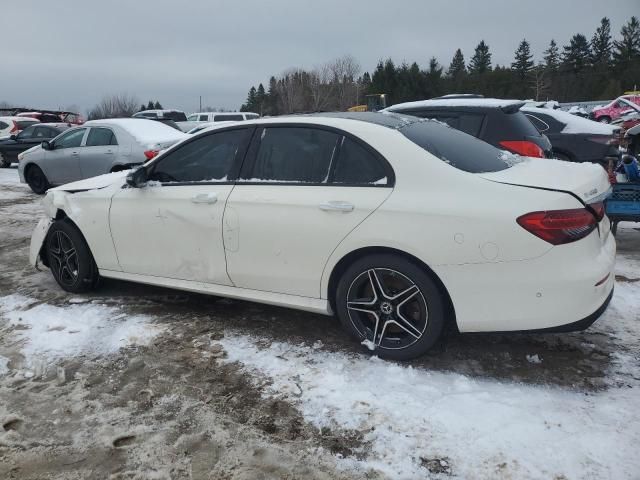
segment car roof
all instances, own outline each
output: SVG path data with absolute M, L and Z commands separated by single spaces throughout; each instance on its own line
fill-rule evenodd
M 516 99 L 477 98 L 465 97 L 457 97 L 453 98 L 438 98 L 434 99 L 402 103 L 393 105 L 383 111 L 394 111 L 400 109 L 429 108 L 447 108 L 452 107 L 475 108 L 487 108 L 509 110 L 509 111 L 518 109 L 526 103 Z
M 144 110 L 139 112 L 137 112 L 137 114 L 146 113 L 159 113 L 172 112 L 176 112 L 185 113 L 180 110 L 172 109 L 152 109 L 148 110 Z
M 150 143 L 157 143 L 160 141 L 178 141 L 188 137 L 187 134 L 177 130 L 159 121 L 141 118 L 118 118 L 114 119 L 93 120 L 85 122 L 82 126 L 78 126 L 78 128 L 87 127 L 115 127 L 120 128 L 135 138 L 138 142 L 143 144 Z
M 38 119 L 32 117 L 28 117 L 8 116 L 0 116 L 0 119 L 8 120 L 25 121 L 32 121 L 36 123 L 40 122 L 39 121 Z

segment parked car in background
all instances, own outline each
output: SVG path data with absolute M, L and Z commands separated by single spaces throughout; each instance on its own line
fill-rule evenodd
M 604 123 L 610 123 L 618 118 L 624 113 L 630 110 L 637 110 L 640 105 L 640 95 L 636 94 L 632 95 L 624 95 L 619 97 L 603 107 L 596 108 L 591 111 L 590 116 L 593 120 Z
M 176 122 L 170 119 L 166 118 L 148 118 L 148 120 L 152 120 L 163 124 L 180 131 L 183 131 L 179 124 Z M 133 117 L 136 118 L 142 118 L 140 117 Z
M 519 109 L 526 103 L 518 100 L 508 100 L 485 98 L 477 98 L 458 95 L 453 97 L 395 104 L 382 112 L 396 112 L 424 118 L 431 118 L 445 123 L 452 127 L 478 138 L 494 146 L 520 155 L 540 158 L 552 156 L 551 144 L 547 138 L 536 129 Z
M 28 127 L 39 122 L 37 119 L 14 116 L 0 116 L 0 139 L 7 138 L 12 135 L 16 135 L 23 130 Z
M 50 140 L 60 134 L 69 127 L 65 124 L 43 124 L 37 123 L 26 128 L 16 135 L 12 135 L 8 138 L 0 140 L 0 167 L 5 168 L 9 167 L 12 163 L 18 161 L 18 155 L 24 151 L 33 147 L 45 140 Z
M 84 123 L 84 119 L 77 113 L 65 111 L 49 110 L 36 110 L 30 111 L 24 108 L 14 108 L 13 110 L 15 115 L 21 117 L 35 118 L 36 119 L 43 123 L 65 123 L 71 125 L 80 125 Z
M 561 110 L 525 106 L 520 109 L 538 130 L 550 140 L 554 157 L 565 161 L 584 162 L 590 162 L 606 164 L 605 158 L 617 156 L 621 131 L 620 127 L 608 125 L 584 118 L 575 115 Z
M 200 113 L 195 113 L 188 116 L 187 121 L 179 125 L 184 131 L 189 132 L 195 128 L 202 125 L 203 123 L 222 122 L 237 121 L 241 121 L 260 118 L 258 114 L 249 112 L 204 112 Z
M 83 126 L 70 129 L 50 141 L 44 141 L 39 145 L 19 154 L 19 173 L 21 181 L 28 184 L 35 193 L 43 193 L 50 187 L 111 172 L 128 169 L 141 164 L 157 155 L 162 150 L 187 137 L 184 133 L 161 123 L 149 119 L 121 119 L 97 120 L 86 122 Z
M 147 110 L 138 112 L 133 115 L 134 118 L 161 119 L 167 119 L 172 120 L 176 122 L 182 122 L 187 120 L 186 114 L 183 111 L 170 109 L 158 109 L 154 110 Z
M 238 123 L 233 121 L 221 121 L 217 122 L 197 122 L 195 127 L 186 132 L 191 135 L 202 131 L 209 128 L 225 126 L 236 123 Z
M 58 115 L 53 113 L 31 112 L 22 112 L 17 114 L 18 117 L 34 118 L 38 120 L 42 123 L 55 123 L 62 122 L 62 118 Z
M 345 112 L 251 120 L 195 134 L 131 173 L 118 172 L 50 190 L 42 202 L 46 214 L 33 233 L 29 258 L 33 265 L 45 264 L 63 290 L 79 293 L 97 287 L 99 276 L 296 308 L 329 315 L 336 313 L 347 331 L 362 345 L 381 357 L 402 360 L 413 358 L 431 349 L 447 326 L 466 332 L 509 331 L 569 331 L 587 328 L 603 313 L 613 294 L 615 246 L 601 200 L 610 188 L 606 172 L 599 166 L 514 156 L 439 122 L 391 114 Z

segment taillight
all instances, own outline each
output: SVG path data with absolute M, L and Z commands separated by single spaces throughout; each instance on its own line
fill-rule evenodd
M 13 121 L 13 126 L 11 130 L 10 129 L 10 133 L 18 133 L 19 131 L 19 127 L 17 122 Z
M 517 219 L 517 223 L 526 230 L 538 237 L 554 245 L 559 245 L 573 242 L 583 238 L 590 234 L 597 227 L 597 221 L 595 215 L 585 208 L 576 209 L 545 211 L 541 211 L 529 213 L 522 216 Z
M 524 156 L 533 157 L 544 158 L 545 156 L 544 150 L 539 146 L 533 142 L 529 141 L 500 141 L 500 145 L 512 152 Z
M 589 204 L 588 206 L 592 211 L 596 218 L 596 221 L 599 222 L 604 218 L 605 214 L 605 207 L 604 202 L 596 202 L 598 203 Z
M 159 152 L 159 150 L 146 150 L 148 151 L 144 151 L 144 154 L 148 161 L 149 160 L 150 160 L 157 156 Z

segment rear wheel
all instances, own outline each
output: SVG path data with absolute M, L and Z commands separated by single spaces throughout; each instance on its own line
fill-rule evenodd
M 48 263 L 55 280 L 64 290 L 74 293 L 80 293 L 93 289 L 97 284 L 99 276 L 97 267 L 87 244 L 77 227 L 64 218 L 53 223 L 48 233 L 45 246 Z
M 573 161 L 572 158 L 565 154 L 561 152 L 554 151 L 553 153 L 556 159 L 564 161 L 569 161 L 567 162 Z
M 25 177 L 26 181 L 34 193 L 38 194 L 42 194 L 46 192 L 50 185 L 45 175 L 40 168 L 36 165 L 31 165 L 26 168 Z
M 444 322 L 444 305 L 441 293 L 435 282 L 424 270 L 400 256 L 385 254 L 368 256 L 356 261 L 344 273 L 339 281 L 336 293 L 336 306 L 338 315 L 344 327 L 363 345 L 380 357 L 398 360 L 408 360 L 424 354 L 436 343 L 442 333 Z

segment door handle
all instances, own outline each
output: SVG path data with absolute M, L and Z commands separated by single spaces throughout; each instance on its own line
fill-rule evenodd
M 104 152 L 104 154 L 109 155 L 113 154 L 113 151 L 111 150 L 107 150 L 109 151 Z
M 203 193 L 195 195 L 191 198 L 191 202 L 197 204 L 213 204 L 217 202 L 217 194 L 215 193 Z
M 333 211 L 350 212 L 354 210 L 355 206 L 351 203 L 343 201 L 328 201 L 330 202 L 323 203 L 319 205 L 319 208 L 324 211 Z

